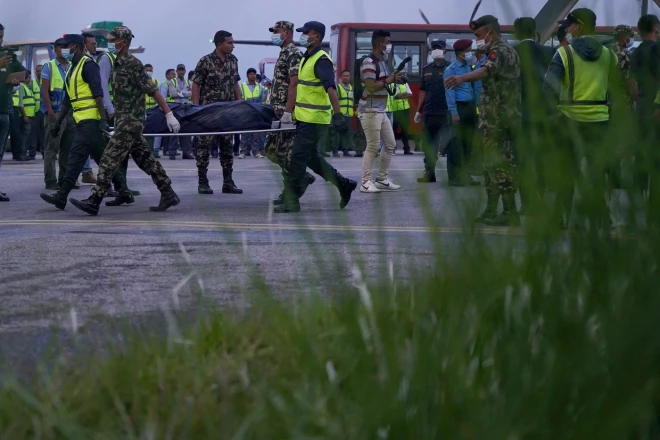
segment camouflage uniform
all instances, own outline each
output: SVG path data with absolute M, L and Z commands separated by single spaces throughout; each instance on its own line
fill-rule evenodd
M 623 79 L 627 85 L 634 80 L 631 67 L 630 55 L 626 47 L 621 46 L 618 41 L 619 38 L 623 36 L 627 36 L 632 39 L 634 36 L 634 32 L 632 27 L 628 25 L 617 25 L 614 30 L 614 34 L 615 40 L 617 40 L 611 48 L 617 57 L 617 64 L 622 74 Z M 633 101 L 632 96 L 628 93 L 627 99 L 630 106 L 633 106 Z
M 215 51 L 200 59 L 195 69 L 192 81 L 198 84 L 200 88 L 199 104 L 203 105 L 218 102 L 234 101 L 236 97 L 234 92 L 235 86 L 240 80 L 238 72 L 238 59 L 232 54 L 226 54 L 224 62 L 217 56 Z M 231 181 L 233 169 L 233 135 L 216 136 L 218 144 L 220 161 L 225 182 Z M 196 162 L 200 179 L 205 179 L 209 164 L 210 152 L 214 136 L 200 136 L 196 156 Z
M 105 197 L 106 190 L 123 161 L 130 154 L 139 168 L 152 177 L 153 181 L 161 192 L 171 188 L 171 182 L 159 161 L 155 159 L 151 149 L 143 136 L 145 117 L 145 95 L 153 96 L 157 89 L 154 83 L 147 75 L 141 62 L 128 52 L 116 60 L 111 79 L 115 112 L 115 131 L 102 156 L 97 178 L 97 182 L 92 191 L 94 196 L 101 198 Z M 121 27 L 115 28 L 112 32 L 117 38 L 132 39 L 132 34 L 128 28 Z
M 302 54 L 298 48 L 292 43 L 282 48 L 274 69 L 274 74 L 270 97 L 270 104 L 273 108 L 278 119 L 282 117 L 288 100 L 288 92 L 290 84 L 290 77 L 298 75 Z M 288 178 L 288 172 L 290 164 L 291 149 L 292 149 L 295 136 L 295 131 L 290 131 L 286 132 L 280 132 L 268 133 L 266 137 L 265 150 L 266 156 L 274 163 L 280 166 L 285 182 Z M 292 31 L 294 27 L 293 23 L 286 21 L 278 21 L 272 29 L 288 29 Z
M 483 89 L 481 97 L 481 114 L 483 135 L 484 165 L 485 184 L 487 192 L 497 191 L 503 194 L 513 193 L 517 190 L 513 138 L 521 118 L 520 105 L 520 62 L 517 52 L 503 40 L 496 40 L 491 45 L 486 60 L 482 65 L 489 73 L 488 77 L 482 81 Z

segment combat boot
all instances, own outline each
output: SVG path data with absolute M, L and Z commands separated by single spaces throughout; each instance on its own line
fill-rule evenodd
M 209 181 L 207 177 L 207 171 L 200 168 L 198 168 L 198 194 L 204 194 L 208 195 L 213 194 L 213 190 L 209 187 Z
M 499 191 L 487 191 L 487 204 L 485 209 L 483 213 L 473 221 L 476 223 L 485 223 L 489 219 L 495 219 L 497 216 L 497 209 L 500 195 Z
M 422 183 L 436 183 L 436 176 L 434 172 L 429 172 L 425 171 L 423 176 L 417 179 L 417 182 Z
M 350 179 L 344 177 L 337 172 L 337 187 L 339 191 L 341 199 L 340 204 L 340 208 L 343 209 L 347 206 L 350 201 L 352 194 L 358 186 L 357 182 Z
M 69 200 L 75 207 L 89 214 L 94 216 L 98 214 L 99 209 L 102 199 L 94 194 L 87 198 L 83 200 L 79 200 L 71 198 Z
M 307 172 L 304 178 L 303 183 L 301 189 L 301 195 L 305 193 L 308 187 L 316 181 L 316 177 L 311 174 Z M 283 205 L 285 199 L 284 190 L 277 198 L 272 201 L 275 206 Z M 285 181 L 285 188 L 287 187 L 288 183 Z
M 290 200 L 286 200 L 280 205 L 275 207 L 274 213 L 295 213 L 300 212 L 301 209 L 300 204 L 298 199 L 292 199 Z
M 238 188 L 235 184 L 232 178 L 232 172 L 223 170 L 223 182 L 222 193 L 233 194 L 242 194 L 243 190 Z
M 486 225 L 495 226 L 520 226 L 520 217 L 517 211 L 516 205 L 515 194 L 514 192 L 508 192 L 502 194 L 503 211 L 500 215 L 493 219 L 488 218 L 484 221 Z
M 58 192 L 52 194 L 42 193 L 41 192 L 40 196 L 44 201 L 54 206 L 58 209 L 62 210 L 66 207 L 67 201 L 66 196 L 62 193 L 58 191 Z
M 148 209 L 152 212 L 161 212 L 165 211 L 169 208 L 177 205 L 180 203 L 180 199 L 169 185 L 161 190 L 161 197 L 158 206 L 153 206 Z
M 119 206 L 120 206 L 124 204 L 130 204 L 134 203 L 135 199 L 130 191 L 126 192 L 120 192 L 120 193 L 114 200 L 105 202 L 105 205 L 110 207 Z

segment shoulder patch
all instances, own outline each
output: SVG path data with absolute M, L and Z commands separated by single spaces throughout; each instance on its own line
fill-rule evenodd
M 491 51 L 488 55 L 488 59 L 493 60 L 497 58 L 497 52 L 495 51 Z

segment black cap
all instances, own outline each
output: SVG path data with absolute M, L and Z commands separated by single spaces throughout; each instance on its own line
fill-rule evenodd
M 565 19 L 558 22 L 560 25 L 564 25 L 568 26 L 572 24 L 576 24 L 585 26 L 591 29 L 596 27 L 596 23 L 597 17 L 595 13 L 591 10 L 587 8 L 579 8 L 570 12 Z
M 309 21 L 311 22 L 306 22 L 303 26 L 303 27 L 296 29 L 296 31 L 302 33 L 306 33 L 313 30 L 317 32 L 323 36 L 325 35 L 325 26 L 321 23 L 317 21 Z
M 60 45 L 79 44 L 84 44 L 84 38 L 82 35 L 78 34 L 65 34 L 62 39 L 57 39 L 56 44 Z M 60 43 L 57 42 L 59 41 Z
M 64 38 L 58 38 L 54 43 L 55 46 L 64 46 L 68 43 L 66 43 Z
M 474 31 L 484 26 L 491 24 L 498 23 L 498 19 L 495 17 L 491 15 L 485 15 L 473 21 L 469 24 L 470 30 Z
M 514 22 L 514 29 L 515 33 L 527 35 L 536 33 L 536 23 L 534 18 L 530 17 L 518 17 Z
M 256 74 L 257 72 L 255 68 L 249 68 L 248 67 L 246 75 L 247 74 L 254 73 Z
M 186 68 L 184 64 L 178 64 L 176 68 L 176 70 L 186 70 Z
M 435 40 L 431 42 L 431 49 L 446 49 L 446 41 L 444 40 Z

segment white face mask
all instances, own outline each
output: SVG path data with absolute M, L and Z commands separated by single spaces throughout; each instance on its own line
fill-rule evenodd
M 444 57 L 444 50 L 440 49 L 434 49 L 433 51 L 432 49 L 431 55 L 434 60 L 441 59 Z
M 390 52 L 391 54 L 392 48 L 392 44 L 387 44 L 386 47 L 383 52 L 386 57 Z
M 570 43 L 571 45 L 573 37 L 571 33 L 567 33 L 565 38 L 569 45 Z
M 490 33 L 490 30 L 484 37 L 484 38 L 480 40 L 476 40 L 476 47 L 480 49 L 483 48 L 485 49 L 486 48 L 490 45 L 490 43 L 486 43 L 486 39 Z

